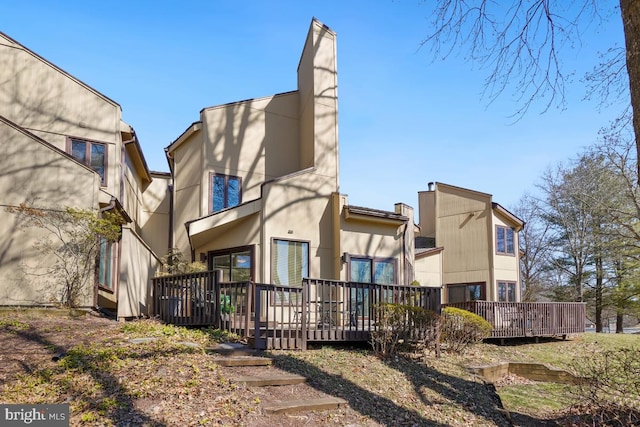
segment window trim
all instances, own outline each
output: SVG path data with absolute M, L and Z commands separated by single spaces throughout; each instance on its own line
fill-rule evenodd
M 366 260 L 371 261 L 371 283 L 375 284 L 374 278 L 375 276 L 374 264 L 377 262 L 392 262 L 394 270 L 393 275 L 393 280 L 391 284 L 398 284 L 398 262 L 396 258 L 390 257 L 374 257 L 366 255 L 355 255 L 349 254 L 346 260 L 348 271 L 348 275 L 349 281 L 352 281 L 351 261 L 354 259 L 359 260 Z
M 76 161 L 86 166 L 100 176 L 100 174 L 91 167 L 91 145 L 100 145 L 104 147 L 104 177 L 100 177 L 100 187 L 108 187 L 108 167 L 109 163 L 108 159 L 109 143 L 89 139 L 71 136 L 67 136 L 66 143 L 66 153 Z M 86 144 L 85 155 L 88 160 L 87 162 L 83 162 L 73 156 L 72 145 L 74 141 L 77 142 L 82 142 Z
M 486 282 L 467 282 L 465 283 L 450 283 L 446 284 L 446 299 L 447 303 L 451 303 L 450 298 L 450 287 L 459 287 L 463 286 L 465 287 L 480 285 L 480 300 L 467 300 L 463 301 L 464 303 L 468 302 L 477 301 L 482 301 L 486 300 L 487 289 Z M 465 299 L 467 295 L 468 295 L 465 291 Z
M 516 281 L 506 280 L 497 280 L 496 283 L 496 300 L 499 302 L 518 302 L 517 289 L 517 283 Z M 506 298 L 504 301 L 500 300 L 500 285 L 503 284 L 507 285 L 505 292 Z M 513 301 L 509 300 L 509 295 L 508 288 L 509 284 L 513 286 L 514 299 Z
M 499 225 L 495 225 L 495 250 L 497 255 L 512 256 L 516 256 L 516 234 L 515 230 L 511 227 Z M 499 241 L 498 236 L 499 230 L 504 230 L 504 251 L 499 251 Z M 508 252 L 508 241 L 507 236 L 510 231 L 513 236 L 513 252 Z
M 208 201 L 209 213 L 216 213 L 242 204 L 242 177 L 213 172 L 209 172 L 209 188 Z M 224 207 L 218 211 L 214 210 L 214 181 L 216 176 L 224 177 Z M 228 202 L 229 188 L 228 186 L 229 178 L 233 178 L 238 180 L 239 187 L 238 200 L 239 200 L 238 205 L 228 206 Z

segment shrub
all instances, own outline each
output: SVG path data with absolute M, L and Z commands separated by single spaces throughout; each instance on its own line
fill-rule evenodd
M 390 303 L 386 303 L 375 307 L 377 316 L 377 329 L 371 332 L 371 344 L 376 355 L 381 358 L 385 359 L 396 355 L 403 345 L 410 345 L 425 348 L 432 342 L 437 342 L 438 334 L 436 333 L 438 322 L 438 316 L 435 312 L 419 307 Z
M 594 350 L 592 354 L 575 359 L 571 364 L 576 376 L 580 378 L 575 388 L 579 408 L 584 418 L 588 418 L 593 425 L 640 425 L 640 348 L 615 348 L 617 349 Z
M 442 315 L 440 318 L 440 326 L 441 340 L 446 346 L 449 351 L 460 353 L 464 352 L 468 347 L 490 336 L 493 327 L 490 323 L 480 316 L 468 311 L 452 307 L 447 307 L 442 310 Z

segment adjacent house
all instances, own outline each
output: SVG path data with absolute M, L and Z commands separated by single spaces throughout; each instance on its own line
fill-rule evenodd
M 492 195 L 441 183 L 429 183 L 428 191 L 419 192 L 419 227 L 416 240 L 416 254 L 429 253 L 442 247 L 442 283 L 444 287 L 443 300 L 448 303 L 454 303 L 478 300 L 512 302 L 521 302 L 521 290 L 519 284 L 519 266 L 518 233 L 524 226 L 524 222 L 499 204 L 492 201 Z
M 16 222 L 16 216 L 5 209 L 24 203 L 45 211 L 71 207 L 99 212 L 118 209 L 125 221 L 120 242 L 102 246 L 96 265 L 95 285 L 81 291 L 80 306 L 110 309 L 119 317 L 139 316 L 148 313 L 148 280 L 158 264 L 157 251 L 166 252 L 168 240 L 156 236 L 167 235 L 169 212 L 167 193 L 169 181 L 167 174 L 152 174 L 148 169 L 134 130 L 123 121 L 120 105 L 0 32 L 0 142 L 4 154 L 0 160 L 0 236 L 0 304 L 18 306 L 48 305 L 56 302 L 60 291 L 55 282 L 40 274 L 50 261 L 34 248 L 34 243 L 44 235 L 42 230 L 34 229 L 22 230 Z
M 81 305 L 112 310 L 119 319 L 153 314 L 150 280 L 167 248 L 176 248 L 193 259 L 205 262 L 210 269 L 222 270 L 224 281 L 248 281 L 298 286 L 305 277 L 378 284 L 412 284 L 444 288 L 443 303 L 472 300 L 520 301 L 517 233 L 525 224 L 491 199 L 491 195 L 438 183 L 419 193 L 419 220 L 416 225 L 413 207 L 398 202 L 390 211 L 351 205 L 339 186 L 338 98 L 335 32 L 313 18 L 303 48 L 297 71 L 297 87 L 290 92 L 203 108 L 195 121 L 165 149 L 170 173 L 149 171 L 133 127 L 124 122 L 120 105 L 0 32 L 0 142 L 5 154 L 0 160 L 0 203 L 4 208 L 26 203 L 44 210 L 69 206 L 97 211 L 118 210 L 125 220 L 120 241 L 103 247 L 96 265 L 95 286 L 85 290 Z M 32 267 L 45 263 L 32 245 L 41 235 L 39 230 L 21 231 L 14 215 L 2 209 L 0 213 L 0 305 L 46 305 L 54 302 L 57 290 L 47 278 L 30 274 Z

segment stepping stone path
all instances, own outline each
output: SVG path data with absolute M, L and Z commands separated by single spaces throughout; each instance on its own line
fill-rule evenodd
M 258 372 L 259 367 L 271 366 L 272 360 L 265 357 L 255 356 L 255 350 L 234 344 L 224 344 L 218 347 L 206 349 L 210 353 L 215 353 L 221 356 L 213 361 L 221 366 L 230 367 L 246 367 L 247 369 L 256 368 L 256 373 L 249 375 L 236 375 L 231 381 L 251 387 L 268 387 L 303 384 L 308 379 L 302 376 L 287 373 L 274 369 L 266 373 L 263 369 Z M 304 399 L 296 399 L 262 403 L 263 410 L 267 413 L 278 414 L 304 411 L 325 410 L 332 410 L 348 404 L 346 400 L 330 396 Z
M 214 363 L 231 369 L 242 368 L 246 371 L 256 371 L 248 375 L 236 375 L 230 381 L 250 387 L 272 387 L 304 384 L 308 378 L 302 376 L 283 372 L 275 368 L 271 368 L 272 359 L 255 355 L 256 351 L 238 343 L 224 343 L 212 348 L 205 348 L 206 353 L 215 354 Z M 272 402 L 263 402 L 262 407 L 265 413 L 274 414 L 279 414 L 306 411 L 337 409 L 347 404 L 346 400 L 330 396 L 321 396 L 316 397 L 305 399 L 290 399 Z M 150 336 L 150 338 L 137 338 L 128 340 L 132 343 L 137 344 L 149 343 L 158 339 Z M 190 347 L 199 347 L 197 343 L 185 342 L 180 342 L 180 344 Z M 300 397 L 296 393 L 294 397 Z M 264 368 L 268 368 L 267 373 Z

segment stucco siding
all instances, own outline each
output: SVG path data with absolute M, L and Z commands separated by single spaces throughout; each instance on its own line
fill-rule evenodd
M 169 186 L 172 179 L 168 176 L 164 176 L 154 175 L 152 181 L 145 189 L 142 195 L 141 234 L 145 242 L 149 245 L 156 255 L 162 257 L 168 252 L 169 248 L 170 214 L 171 205 L 170 200 L 170 191 Z
M 261 185 L 264 181 L 288 174 L 299 170 L 298 155 L 298 120 L 297 116 L 298 96 L 296 92 L 210 108 L 203 111 L 202 118 L 206 140 L 204 147 L 204 168 L 202 177 L 203 185 L 209 186 L 209 174 L 214 173 L 242 177 L 243 200 L 250 200 L 260 197 Z M 209 209 L 209 192 L 203 192 L 202 202 L 205 214 Z
M 130 227 L 123 227 L 120 245 L 121 254 L 120 275 L 120 281 L 118 289 L 118 301 L 117 314 L 118 318 L 138 317 L 151 313 L 150 306 L 152 304 L 150 280 L 158 269 L 160 265 L 159 261 L 154 255 L 150 249 Z
M 442 272 L 442 252 L 438 252 L 433 254 L 416 258 L 414 263 L 415 269 L 415 280 L 417 280 L 421 286 L 435 287 L 439 287 L 443 285 Z
M 0 212 L 0 305 L 33 305 L 50 304 L 58 299 L 61 289 L 48 277 L 41 275 L 52 260 L 44 258 L 33 247 L 34 243 L 48 235 L 41 230 L 31 227 L 24 230 L 14 214 L 7 212 L 5 208 L 23 203 L 42 209 L 62 209 L 66 207 L 73 207 L 83 209 L 98 209 L 99 179 L 98 175 L 42 142 L 0 120 L 0 146 L 4 154 L 0 159 L 0 192 L 3 206 Z M 83 292 L 83 297 L 79 304 L 91 306 L 93 302 L 93 281 Z

